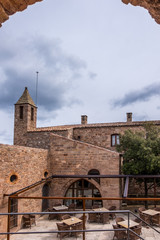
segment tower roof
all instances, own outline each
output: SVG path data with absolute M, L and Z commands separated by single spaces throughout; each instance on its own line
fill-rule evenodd
M 25 89 L 22 95 L 16 103 L 17 104 L 27 104 L 25 103 L 32 105 L 36 107 L 36 106 L 30 95 L 28 90 L 26 86 Z

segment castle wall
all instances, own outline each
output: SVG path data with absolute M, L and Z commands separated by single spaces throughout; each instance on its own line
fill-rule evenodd
M 50 134 L 52 133 L 59 134 L 57 135 L 63 136 L 67 138 L 72 138 L 73 133 L 73 129 L 66 129 L 68 130 L 50 131 L 39 131 L 27 132 L 26 137 L 27 135 L 26 146 L 31 147 L 38 148 L 49 149 L 50 145 Z
M 113 150 L 115 148 L 111 147 L 111 135 L 114 134 L 123 134 L 126 130 L 130 129 L 133 131 L 142 131 L 145 129 L 141 126 L 129 126 L 125 125 L 127 126 L 115 126 L 91 127 L 77 128 L 73 129 L 73 135 L 74 139 L 82 141 L 101 147 L 108 148 Z
M 49 157 L 51 164 L 51 170 L 52 174 L 62 174 L 69 175 L 67 174 L 83 175 L 87 175 L 89 170 L 94 169 L 99 170 L 100 174 L 119 174 L 119 154 L 115 152 L 88 144 L 68 139 L 51 133 L 50 140 L 50 146 Z M 104 197 L 119 197 L 119 179 L 101 179 L 100 185 L 93 180 L 90 180 L 99 190 L 103 198 Z M 69 186 L 78 179 L 56 179 L 52 181 L 52 196 L 64 196 Z M 105 201 L 103 206 L 113 205 L 113 201 Z M 114 202 L 118 208 L 119 206 L 119 202 Z
M 44 172 L 47 171 L 50 173 L 50 167 L 49 163 L 47 159 L 48 155 L 48 151 L 41 149 L 36 149 L 24 147 L 16 146 L 5 145 L 1 144 L 0 147 L 0 164 L 1 168 L 0 175 L 0 212 L 8 212 L 8 197 L 3 194 L 9 194 L 18 190 L 34 183 L 41 180 L 44 176 Z M 18 212 L 41 211 L 42 204 L 42 200 L 18 200 Z M 28 196 L 42 196 L 42 185 L 24 193 Z M 0 232 L 6 231 L 7 221 L 7 217 L 0 217 Z M 22 220 L 20 215 L 18 218 L 18 229 L 21 225 Z M 10 177 L 14 175 L 18 176 L 16 180 L 12 182 L 11 181 Z M 24 196 L 23 194 L 19 196 Z

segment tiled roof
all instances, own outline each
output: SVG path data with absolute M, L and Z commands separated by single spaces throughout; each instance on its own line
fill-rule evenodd
M 16 104 L 27 104 L 25 103 L 32 105 L 36 107 L 36 106 L 31 97 L 28 91 L 27 87 L 25 87 L 25 89 L 22 95 L 19 99 Z
M 160 125 L 160 120 L 156 120 L 158 121 L 144 121 L 128 122 L 123 122 L 107 123 L 103 123 L 87 124 L 83 124 L 67 125 L 62 125 L 58 126 L 46 127 L 37 128 L 32 132 L 55 131 L 61 131 L 70 129 L 81 128 L 88 128 L 105 127 L 124 127 L 129 126 L 127 127 L 138 126 L 143 126 L 145 123 L 150 122 L 151 122 L 156 125 Z

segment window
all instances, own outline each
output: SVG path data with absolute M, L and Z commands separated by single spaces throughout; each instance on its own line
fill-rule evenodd
M 23 119 L 23 106 L 20 106 L 20 119 Z
M 11 210 L 10 208 L 12 214 L 13 211 L 13 213 L 17 213 L 18 211 L 18 199 L 11 199 L 11 206 L 10 204 Z M 17 227 L 18 221 L 18 215 L 10 215 L 10 228 L 12 228 Z
M 47 177 L 48 176 L 48 172 L 46 170 L 44 173 L 44 177 Z
M 18 178 L 17 175 L 13 174 L 12 176 L 11 174 L 10 181 L 10 182 L 14 182 L 17 181 Z
M 31 108 L 31 119 L 33 122 L 34 118 L 34 110 L 32 106 Z
M 88 175 L 100 175 L 100 172 L 96 169 L 91 169 L 88 173 Z M 96 182 L 100 184 L 100 178 L 94 178 L 93 176 L 93 178 Z
M 119 138 L 119 134 L 113 134 L 111 137 L 111 146 L 115 146 L 119 144 L 120 144 Z

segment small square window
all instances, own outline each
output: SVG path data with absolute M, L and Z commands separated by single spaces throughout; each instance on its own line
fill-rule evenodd
M 111 137 L 111 146 L 115 146 L 120 144 L 119 135 L 117 134 L 113 134 Z

